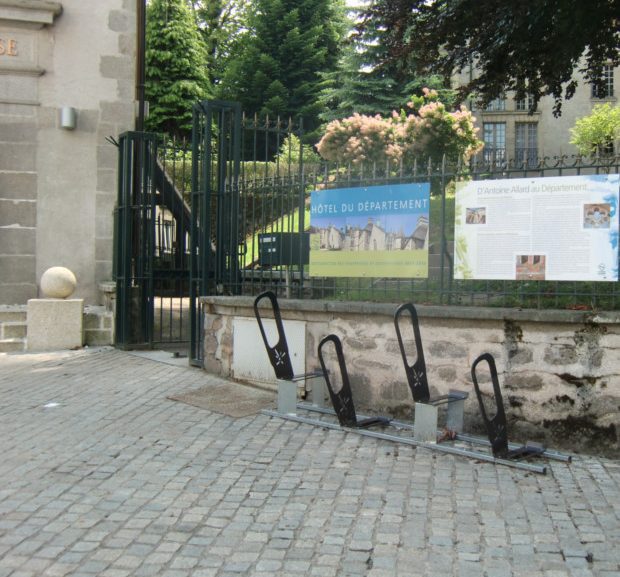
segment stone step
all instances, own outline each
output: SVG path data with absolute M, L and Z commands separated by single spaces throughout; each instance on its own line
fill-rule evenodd
M 12 321 L 4 322 L 0 321 L 0 338 L 5 339 L 25 339 L 27 334 L 27 324 L 25 320 L 23 322 L 19 321 Z
M 18 310 L 11 308 L 0 308 L 0 324 L 11 322 L 21 322 L 26 323 L 27 315 L 26 310 L 24 306 L 23 310 Z
M 25 339 L 11 338 L 7 339 L 0 339 L 0 353 L 4 353 L 23 352 L 26 350 L 26 343 Z

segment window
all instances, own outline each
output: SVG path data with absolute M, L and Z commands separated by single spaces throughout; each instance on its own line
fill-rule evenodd
M 483 137 L 485 145 L 483 152 L 483 158 L 485 162 L 495 163 L 504 161 L 506 154 L 506 123 L 483 123 Z
M 494 112 L 499 111 L 504 111 L 506 102 L 505 97 L 499 97 L 488 103 L 484 109 L 486 111 Z
M 537 138 L 537 123 L 515 123 L 515 160 L 518 165 L 526 164 L 528 166 L 536 166 L 538 161 Z
M 520 99 L 515 101 L 515 107 L 517 111 L 522 111 L 529 112 L 533 105 L 533 97 L 528 95 L 526 98 Z
M 613 97 L 614 93 L 614 78 L 613 73 L 614 71 L 612 66 L 604 66 L 601 78 L 602 82 L 602 86 L 600 88 L 595 85 L 592 85 L 592 98 L 606 98 Z

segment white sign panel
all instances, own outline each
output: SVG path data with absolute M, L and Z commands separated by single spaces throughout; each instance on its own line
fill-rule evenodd
M 455 255 L 454 278 L 459 279 L 486 279 L 576 281 L 618 281 L 619 192 L 620 180 L 618 174 L 461 182 L 457 184 L 455 202 Z

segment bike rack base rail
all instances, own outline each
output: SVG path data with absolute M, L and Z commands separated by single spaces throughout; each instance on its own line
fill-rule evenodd
M 499 465 L 503 465 L 518 469 L 545 475 L 547 470 L 546 465 L 542 465 L 513 460 L 498 458 L 489 453 L 485 453 L 481 451 L 469 450 L 449 445 L 419 441 L 413 438 L 357 427 L 344 427 L 336 423 L 293 414 L 284 414 L 271 410 L 262 410 L 261 413 L 267 416 L 280 418 L 293 422 L 315 426 L 331 430 L 336 430 L 386 441 L 400 443 L 443 453 L 470 458 Z

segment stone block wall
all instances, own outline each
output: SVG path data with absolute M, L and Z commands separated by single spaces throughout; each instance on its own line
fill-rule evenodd
M 482 424 L 471 378 L 471 365 L 482 352 L 489 352 L 495 357 L 512 437 L 516 440 L 541 440 L 564 448 L 618 455 L 620 450 L 620 313 L 592 313 L 572 311 L 530 311 L 511 309 L 418 306 L 418 312 L 431 393 L 442 394 L 453 388 L 469 391 L 466 409 L 468 428 L 474 432 L 482 432 Z M 306 370 L 318 367 L 317 348 L 321 338 L 332 332 L 341 338 L 356 405 L 364 411 L 389 413 L 399 417 L 411 416 L 412 403 L 393 323 L 396 305 L 315 301 L 280 300 L 283 320 L 301 320 L 306 322 Z M 204 348 L 206 371 L 228 377 L 232 376 L 233 356 L 244 352 L 233 350 L 233 318 L 253 316 L 252 299 L 245 297 L 205 297 Z M 478 375 L 485 395 L 490 401 L 491 383 L 481 364 Z M 414 362 L 413 340 L 404 335 Z
M 109 0 L 105 2 L 30 0 L 26 1 L 0 0 L 0 35 L 4 48 L 0 53 L 0 228 L 0 304 L 23 304 L 39 295 L 38 282 L 43 272 L 53 266 L 65 266 L 74 272 L 78 280 L 77 298 L 83 298 L 86 304 L 97 304 L 97 283 L 110 279 L 112 271 L 113 219 L 117 177 L 117 149 L 109 139 L 134 128 L 135 102 L 136 0 Z M 60 111 L 65 107 L 75 108 L 77 123 L 72 131 L 60 126 Z
M 26 350 L 28 334 L 27 305 L 0 305 L 0 353 L 11 352 L 22 352 Z M 109 346 L 114 344 L 114 315 L 113 311 L 103 306 L 85 306 L 83 313 L 83 337 L 82 342 L 84 346 Z
M 102 306 L 90 306 L 85 307 L 83 320 L 84 344 L 88 346 L 101 346 L 114 344 L 114 314 Z

